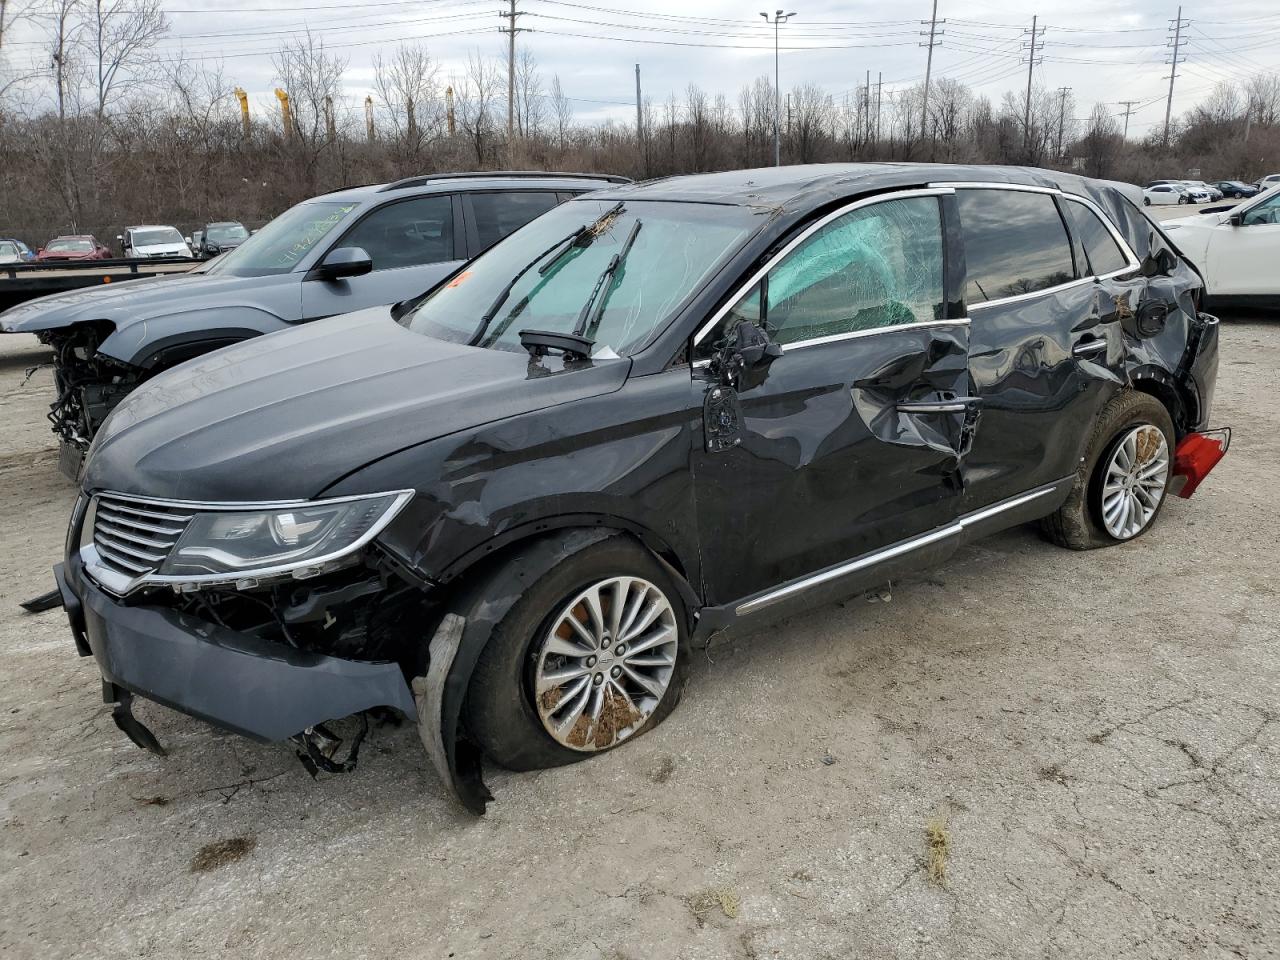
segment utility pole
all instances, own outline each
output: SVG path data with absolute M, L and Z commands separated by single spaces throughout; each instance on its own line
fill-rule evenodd
M 1061 159 L 1065 128 L 1066 98 L 1073 88 L 1067 87 L 1060 87 L 1057 91 L 1060 97 L 1060 115 L 1056 146 L 1055 158 Z
M 1129 120 L 1135 105 L 1141 101 L 1131 100 L 1129 101 L 1119 101 L 1115 103 L 1125 107 L 1124 114 L 1124 128 L 1123 139 L 1127 140 L 1127 136 L 1129 127 Z
M 946 20 L 939 21 L 937 17 L 937 0 L 933 0 L 931 16 L 929 22 L 928 39 L 927 43 L 921 43 L 920 46 L 927 46 L 927 59 L 922 102 L 920 135 L 923 142 L 926 133 L 932 58 L 934 47 L 941 43 L 935 38 L 944 35 L 946 30 L 938 32 L 937 28 L 940 23 L 945 24 Z M 920 35 L 924 36 L 926 31 L 920 31 Z M 926 21 L 920 21 L 922 25 Z
M 777 9 L 771 21 L 768 13 L 764 12 L 760 14 L 767 22 L 775 26 L 775 106 L 774 129 L 775 153 L 775 166 L 780 166 L 780 134 L 779 130 L 781 107 L 781 97 L 779 77 L 779 27 L 797 14 L 793 11 L 784 13 L 783 9 Z M 789 112 L 789 95 L 788 97 L 788 114 Z
M 645 163 L 646 153 L 644 143 L 644 132 L 642 116 L 641 83 L 640 66 L 637 62 L 635 69 L 636 107 L 637 133 L 637 144 L 642 166 L 647 176 L 647 163 Z
M 866 80 L 863 92 L 863 112 L 864 142 L 869 144 L 871 140 L 871 118 L 870 95 L 870 70 L 866 70 Z
M 372 95 L 367 95 L 365 102 L 365 114 L 367 139 L 369 143 L 373 143 L 375 139 L 374 110 L 374 105 Z
M 1166 44 L 1172 47 L 1172 59 L 1166 63 L 1171 63 L 1171 72 L 1169 78 L 1169 87 L 1164 125 L 1164 142 L 1167 147 L 1169 142 L 1172 102 L 1175 78 L 1177 77 L 1177 68 L 1180 61 L 1181 39 L 1181 33 L 1184 23 L 1181 13 L 1182 7 L 1179 5 L 1176 20 L 1171 23 L 1171 28 L 1174 32 L 1174 36 Z M 1190 26 L 1190 21 L 1186 21 L 1186 25 Z
M 515 38 L 517 32 L 524 32 L 523 28 L 516 28 L 516 18 L 524 14 L 516 9 L 516 0 L 509 0 L 509 11 L 499 15 L 508 19 L 508 25 L 499 30 L 508 34 L 508 112 L 507 123 L 508 145 L 508 166 L 513 170 L 515 166 L 515 147 L 514 124 L 515 100 L 515 73 L 516 69 L 515 52 Z
M 1024 153 L 1030 155 L 1030 125 L 1033 72 L 1037 62 L 1036 53 L 1038 39 L 1043 35 L 1044 28 L 1037 28 L 1038 15 L 1033 15 L 1032 25 L 1029 32 L 1030 36 L 1029 46 L 1028 71 L 1024 117 Z M 1023 46 L 1028 46 L 1028 42 L 1024 41 Z
M 881 116 L 883 73 L 878 71 L 875 120 L 874 128 L 876 145 L 879 144 L 881 129 Z

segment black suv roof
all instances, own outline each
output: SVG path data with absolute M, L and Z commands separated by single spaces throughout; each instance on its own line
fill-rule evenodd
M 402 190 L 438 187 L 441 191 L 456 188 L 461 181 L 470 190 L 517 189 L 522 186 L 596 190 L 609 185 L 631 184 L 628 178 L 607 174 L 530 171 L 479 171 L 475 172 L 451 172 L 410 177 L 387 183 L 342 188 L 325 195 L 361 200 L 371 199 L 378 194 Z

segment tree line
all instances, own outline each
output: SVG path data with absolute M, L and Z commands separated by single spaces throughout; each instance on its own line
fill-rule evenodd
M 0 0 L 0 171 L 4 199 L 0 231 L 38 244 L 61 232 L 93 233 L 108 242 L 129 223 L 171 223 L 188 230 L 208 220 L 233 219 L 257 226 L 302 199 L 345 186 L 450 170 L 528 168 L 620 173 L 637 179 L 772 164 L 775 114 L 784 163 L 884 160 L 1028 164 L 1135 182 L 1180 177 L 1253 179 L 1280 169 L 1280 74 L 1258 74 L 1245 85 L 1225 84 L 1172 124 L 1167 140 L 1162 124 L 1140 140 L 1125 138 L 1120 119 L 1103 103 L 1081 120 L 1070 92 L 1036 87 L 1008 92 L 996 103 L 955 79 L 940 76 L 930 84 L 891 91 L 863 87 L 838 97 L 812 83 L 796 84 L 777 99 L 770 78 L 758 76 L 732 97 L 690 84 L 678 95 L 641 101 L 638 120 L 580 123 L 558 77 L 545 75 L 528 49 L 519 51 L 514 67 L 513 136 L 507 134 L 508 62 L 473 52 L 461 70 L 448 74 L 422 43 L 397 44 L 375 55 L 372 92 L 353 99 L 342 82 L 349 62 L 306 32 L 282 43 L 271 57 L 277 86 L 288 95 L 288 108 L 242 117 L 236 89 L 220 63 L 164 59 L 156 50 L 169 29 L 158 0 L 55 0 L 38 13 Z M 6 69 L 5 37 L 19 16 L 34 17 L 49 54 L 47 65 L 25 77 Z

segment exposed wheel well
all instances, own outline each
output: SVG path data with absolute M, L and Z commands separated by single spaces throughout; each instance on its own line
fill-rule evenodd
M 1180 438 L 1187 432 L 1189 423 L 1193 421 L 1195 410 L 1187 409 L 1189 405 L 1178 388 L 1173 383 L 1158 379 L 1152 375 L 1141 375 L 1134 378 L 1131 385 L 1133 390 L 1147 394 L 1159 401 L 1168 411 L 1175 428 L 1176 435 Z
M 439 580 L 448 585 L 456 585 L 459 580 L 470 580 L 476 576 L 485 576 L 516 552 L 544 539 L 564 536 L 577 529 L 605 529 L 634 540 L 672 571 L 684 591 L 686 604 L 691 612 L 701 607 L 700 590 L 686 564 L 675 549 L 651 531 L 615 517 L 601 515 L 550 518 L 520 526 L 495 537 L 460 557 L 441 573 Z

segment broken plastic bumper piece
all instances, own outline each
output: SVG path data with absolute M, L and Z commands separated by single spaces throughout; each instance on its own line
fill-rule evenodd
M 416 713 L 412 695 L 398 664 L 348 660 L 297 649 L 219 626 L 173 609 L 119 603 L 98 589 L 81 571 L 75 556 L 54 570 L 79 653 L 95 658 L 102 674 L 107 702 L 118 704 L 112 718 L 131 739 L 148 750 L 159 744 L 130 713 L 132 696 L 139 696 L 259 741 L 284 741 L 310 732 L 330 719 L 344 717 L 378 706 L 391 706 L 412 717 Z
M 1172 492 L 1182 498 L 1189 498 L 1227 452 L 1230 444 L 1231 434 L 1230 427 L 1187 434 L 1176 446 L 1174 456 Z

